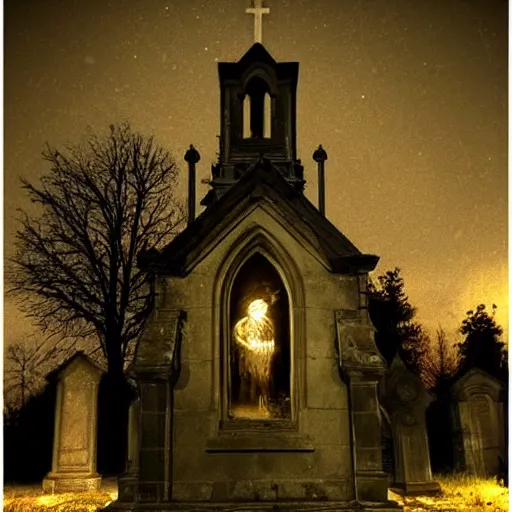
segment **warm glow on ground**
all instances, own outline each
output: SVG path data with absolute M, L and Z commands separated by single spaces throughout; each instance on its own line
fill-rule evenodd
M 6 485 L 4 489 L 3 510 L 5 512 L 96 512 L 100 510 L 116 499 L 118 495 L 116 479 L 105 479 L 102 483 L 102 489 L 98 492 L 80 493 L 67 493 L 51 495 L 43 495 L 41 485 L 25 486 Z
M 396 501 L 404 508 L 404 512 L 505 512 L 509 511 L 509 494 L 508 489 L 497 485 L 493 479 L 485 480 L 462 475 L 435 478 L 441 483 L 442 492 L 441 496 L 430 496 L 402 497 L 390 491 L 388 495 L 389 499 Z M 70 493 L 54 495 L 42 495 L 41 486 L 6 486 L 4 490 L 4 512 L 97 512 L 117 498 L 117 487 L 115 479 L 104 480 L 101 492 L 77 494 Z
M 447 512 L 465 511 L 470 512 L 509 512 L 509 494 L 508 489 L 500 486 L 492 479 L 486 480 L 464 475 L 451 475 L 442 477 L 438 476 L 436 478 L 441 485 L 442 492 L 440 496 L 428 496 L 402 497 L 390 491 L 388 495 L 389 499 L 396 501 L 404 507 L 404 512 L 426 512 L 430 511 Z

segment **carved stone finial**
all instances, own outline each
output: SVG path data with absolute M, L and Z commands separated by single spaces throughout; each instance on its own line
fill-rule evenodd
M 314 161 L 318 162 L 322 162 L 327 160 L 327 154 L 321 144 L 320 144 L 313 154 L 313 157 Z
M 184 158 L 186 162 L 190 164 L 194 164 L 200 161 L 200 155 L 199 153 L 191 143 L 189 148 L 185 154 Z

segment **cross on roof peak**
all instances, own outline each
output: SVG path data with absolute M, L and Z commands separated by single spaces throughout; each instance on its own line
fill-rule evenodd
M 252 0 L 252 7 L 246 9 L 245 13 L 254 15 L 254 43 L 262 43 L 262 22 L 263 14 L 269 14 L 271 10 L 267 7 L 263 7 L 262 0 Z

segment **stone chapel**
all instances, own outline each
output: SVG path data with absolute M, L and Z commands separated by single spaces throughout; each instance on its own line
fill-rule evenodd
M 238 62 L 219 62 L 221 129 L 219 159 L 211 168 L 210 189 L 200 203 L 207 208 L 195 218 L 195 167 L 200 158 L 193 145 L 185 155 L 189 168 L 189 225 L 162 251 L 153 250 L 140 256 L 138 265 L 153 272 L 156 297 L 154 310 L 140 339 L 130 371 L 139 396 L 130 411 L 129 458 L 126 472 L 119 480 L 119 498 L 108 507 L 110 511 L 259 509 L 360 510 L 389 511 L 399 507 L 387 498 L 388 478 L 382 469 L 380 416 L 377 386 L 386 366 L 374 343 L 374 330 L 367 311 L 368 273 L 374 269 L 379 257 L 363 253 L 325 217 L 323 182 L 326 153 L 320 146 L 313 156 L 318 168 L 320 197 L 318 210 L 304 195 L 305 173 L 296 151 L 298 62 L 276 62 L 262 44 L 256 42 Z

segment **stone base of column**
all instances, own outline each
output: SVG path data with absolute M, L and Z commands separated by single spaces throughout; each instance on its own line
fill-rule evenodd
M 356 472 L 355 484 L 356 490 L 356 495 L 359 501 L 367 503 L 381 503 L 386 502 L 388 494 L 388 478 L 387 474 L 381 471 L 368 471 L 362 472 Z
M 138 497 L 139 479 L 138 474 L 134 473 L 126 473 L 118 477 L 118 502 L 128 503 L 138 501 Z
M 428 482 L 393 482 L 390 486 L 390 490 L 400 495 L 407 495 L 411 496 L 418 495 L 436 495 L 441 492 L 441 488 L 439 483 L 435 481 L 430 481 Z
M 101 486 L 101 481 L 102 477 L 96 473 L 56 473 L 50 472 L 43 480 L 42 484 L 43 492 L 46 494 L 51 494 L 71 492 L 90 492 L 99 490 Z
M 392 502 L 382 503 L 346 502 L 310 502 L 302 501 L 246 502 L 241 501 L 228 503 L 220 502 L 170 502 L 148 503 L 127 503 L 115 502 L 106 507 L 105 512 L 204 512 L 229 512 L 235 508 L 239 511 L 278 512 L 329 512 L 401 512 L 402 508 Z

